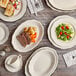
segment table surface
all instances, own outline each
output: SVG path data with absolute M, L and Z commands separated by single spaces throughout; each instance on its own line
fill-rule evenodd
M 51 9 L 47 6 L 45 0 L 42 0 L 45 8 L 44 10 L 39 12 L 37 18 L 35 15 L 31 15 L 27 7 L 27 11 L 23 17 L 19 20 L 11 23 L 0 20 L 0 22 L 1 22 L 5 23 L 8 27 L 10 31 L 10 35 L 8 41 L 4 44 L 0 46 L 0 50 L 2 50 L 4 47 L 5 46 L 7 45 L 11 47 L 12 48 L 10 52 L 6 53 L 6 56 L 4 57 L 0 57 L 0 76 L 25 76 L 24 71 L 25 64 L 30 55 L 37 49 L 41 47 L 46 47 L 46 46 L 56 49 L 57 52 L 59 57 L 59 61 L 58 66 L 56 70 L 53 74 L 52 76 L 76 76 L 76 65 L 73 66 L 68 68 L 66 66 L 62 55 L 66 53 L 76 49 L 76 47 L 74 47 L 70 49 L 66 50 L 62 50 L 57 48 L 50 43 L 47 36 L 47 29 L 49 25 L 49 24 L 51 21 L 52 20 L 56 17 L 62 15 L 69 15 L 75 17 L 76 17 L 76 11 L 68 12 L 58 12 Z M 40 21 L 40 23 L 41 21 L 43 25 L 45 30 L 44 33 L 45 31 L 43 39 L 36 48 L 35 48 L 29 52 L 27 53 L 20 53 L 13 49 L 12 44 L 11 46 L 11 41 L 12 35 L 17 27 L 23 22 L 27 20 L 31 20 L 29 19 L 35 19 Z M 23 60 L 24 64 L 23 62 L 23 67 L 19 72 L 15 73 L 11 73 L 6 70 L 4 66 L 4 62 L 7 56 L 12 55 L 13 54 L 21 54 L 23 56 Z

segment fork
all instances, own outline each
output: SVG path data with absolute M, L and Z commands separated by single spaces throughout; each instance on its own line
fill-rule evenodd
M 35 15 L 37 16 L 37 12 L 35 4 L 35 1 L 30 0 L 31 4 L 32 4 Z

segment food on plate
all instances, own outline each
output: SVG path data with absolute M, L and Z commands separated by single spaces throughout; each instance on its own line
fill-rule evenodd
M 36 41 L 37 36 L 36 27 L 25 27 L 21 33 L 16 37 L 17 39 L 24 48 L 25 46 L 30 44 L 31 43 L 35 43 Z
M 72 39 L 74 35 L 74 30 L 70 24 L 68 24 L 60 23 L 62 24 L 58 24 L 60 25 L 56 27 L 56 32 L 57 38 L 63 41 L 68 41 Z
M 18 12 L 20 8 L 21 2 L 18 0 L 0 0 L 0 5 L 2 8 L 6 8 L 4 10 L 4 15 L 9 16 L 9 17 L 14 15 L 15 11 Z
M 4 14 L 7 16 L 12 16 L 14 13 L 15 8 L 14 8 L 12 4 L 8 4 Z
M 15 9 L 18 9 L 18 7 L 21 3 L 20 0 L 9 0 L 9 1 L 13 6 Z
M 9 2 L 9 0 L 0 0 L 0 6 L 4 8 L 6 8 Z

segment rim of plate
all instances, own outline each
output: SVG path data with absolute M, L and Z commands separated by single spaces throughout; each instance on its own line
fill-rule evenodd
M 25 0 L 21 0 L 22 4 L 22 7 L 20 13 L 16 16 L 9 17 L 5 16 L 3 14 L 2 15 L 0 11 L 0 18 L 5 21 L 9 22 L 13 22 L 20 19 L 21 18 L 22 18 L 26 11 L 27 7 L 27 1 Z
M 34 21 L 39 23 L 42 29 L 42 35 L 38 42 L 35 44 L 36 45 L 32 47 L 34 48 L 27 50 L 29 51 L 21 51 L 17 50 L 15 46 L 14 47 L 13 36 L 12 37 L 12 44 L 14 49 L 19 52 L 28 52 L 35 48 L 41 41 L 44 35 L 44 28 L 41 22 L 37 20 L 31 19 L 33 20 L 28 20 L 22 23 L 16 28 L 21 27 L 19 26 L 27 22 L 28 21 L 29 22 L 30 21 Z M 14 33 L 17 31 L 15 29 L 15 32 Z M 26 48 L 25 46 L 24 48 Z M 14 35 L 15 34 L 13 34 L 13 35 Z
M 29 63 L 30 63 L 30 61 L 34 55 L 38 53 L 39 52 L 44 49 L 48 49 L 52 51 L 50 52 L 52 52 L 56 55 L 53 56 L 56 56 L 56 60 L 52 71 L 51 70 L 50 76 L 53 72 L 54 74 L 55 69 L 56 70 L 58 63 L 58 55 L 55 49 L 48 47 L 42 47 L 38 49 L 28 58 L 28 59 L 25 65 L 25 75 L 27 76 L 31 76 L 29 72 L 27 71 Z
M 48 34 L 48 38 L 51 43 L 56 47 L 62 49 L 68 49 L 74 47 L 75 45 L 72 46 L 67 48 L 68 47 L 62 47 L 56 44 L 50 36 L 50 31 L 49 33 L 51 26 L 52 28 L 52 24 L 56 21 L 62 18 L 69 17 L 73 19 L 76 19 L 74 17 L 67 15 L 60 15 L 62 16 L 58 16 L 51 21 L 48 28 L 47 32 Z
M 76 9 L 70 10 L 65 10 L 59 9 L 55 7 L 47 0 L 46 0 L 46 4 L 53 10 L 60 12 L 72 12 L 76 10 Z
M 0 43 L 0 45 L 5 43 L 8 39 L 9 35 L 9 30 L 7 26 L 5 25 L 7 24 L 5 24 L 1 22 L 0 21 L 0 26 L 4 29 L 5 33 L 5 37 Z

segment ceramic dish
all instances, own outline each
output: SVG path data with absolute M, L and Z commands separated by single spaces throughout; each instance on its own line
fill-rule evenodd
M 15 65 L 15 64 L 19 64 L 18 60 L 15 64 L 13 64 L 14 66 L 11 65 L 6 63 L 9 61 L 10 63 L 11 59 L 13 59 L 14 57 L 17 57 L 17 55 L 10 55 L 9 57 L 6 58 L 6 60 L 5 60 L 5 67 L 9 72 L 18 72 L 22 68 L 22 64 L 23 64 L 22 59 L 20 59 L 20 67 L 17 67 L 17 65 Z M 16 66 L 16 67 L 15 66 Z M 16 67 L 17 67 L 17 68 Z
M 48 30 L 48 37 L 50 41 L 51 41 L 53 45 L 57 47 L 62 49 L 66 49 L 71 48 L 76 45 L 75 42 L 76 36 L 76 32 L 75 32 L 76 30 L 76 26 L 75 25 L 76 23 L 74 18 L 66 15 L 62 15 L 64 16 L 59 16 L 54 19 L 50 24 Z M 56 36 L 54 31 L 55 31 L 54 25 L 55 26 L 60 23 L 62 22 L 69 23 L 73 26 L 74 30 L 75 33 L 73 33 L 75 34 L 74 37 L 71 41 L 64 43 L 66 42 L 58 41 L 56 38 L 55 40 Z M 51 36 L 52 32 L 54 32 L 53 36 L 52 34 Z M 50 30 L 51 30 L 51 31 L 50 32 Z M 69 44 L 70 44 L 70 45 L 69 46 Z
M 12 44 L 16 51 L 17 50 L 19 52 L 27 52 L 31 50 L 37 46 L 42 39 L 44 34 L 44 28 L 42 24 L 40 22 L 36 20 L 30 20 L 26 21 L 19 26 L 14 33 L 12 37 Z M 37 29 L 37 39 L 35 43 L 32 43 L 26 46 L 27 47 L 22 47 L 18 40 L 17 40 L 16 36 L 19 35 L 22 30 L 26 27 L 29 27 L 32 26 L 30 27 L 35 26 Z M 30 48 L 29 49 L 29 47 L 30 47 Z
M 19 7 L 19 11 L 15 11 L 14 15 L 9 17 L 4 15 L 3 11 L 4 11 L 1 7 L 0 10 L 0 17 L 2 20 L 11 22 L 15 21 L 19 19 L 25 14 L 27 6 L 27 4 L 26 0 L 21 0 L 20 3 L 21 1 L 20 9 Z
M 52 8 L 53 10 L 59 11 L 59 12 L 70 12 L 76 10 L 76 4 L 74 3 L 74 5 L 73 4 L 69 4 L 68 6 L 64 6 L 64 7 L 62 5 L 64 5 L 64 3 L 67 3 L 68 2 L 68 0 L 67 1 L 66 0 L 62 2 L 62 1 L 59 1 L 59 0 L 56 1 L 57 0 L 53 1 L 53 0 L 46 0 L 46 2 L 49 7 Z M 59 2 L 61 6 L 59 6 Z M 71 0 L 69 1 L 71 3 Z M 58 3 L 57 1 L 59 1 Z M 76 1 L 74 0 L 74 1 Z M 73 1 L 72 2 L 73 3 Z M 63 2 L 65 2 L 63 3 Z M 75 6 L 74 6 L 75 5 Z
M 28 59 L 28 61 L 26 62 L 26 65 L 25 65 L 25 74 L 26 74 L 26 76 L 50 76 L 55 71 L 56 68 L 58 63 L 58 56 L 55 50 L 51 48 L 48 47 L 43 47 L 37 50 L 36 52 L 32 54 L 31 57 Z M 33 61 L 33 59 L 36 60 L 36 62 L 35 61 Z M 47 64 L 47 66 L 45 66 Z M 45 62 L 45 65 L 44 62 Z M 54 59 L 52 60 L 52 59 Z M 48 61 L 46 62 L 46 61 Z M 34 62 L 32 63 L 32 62 Z M 49 62 L 47 63 L 47 62 Z M 31 66 L 31 65 L 33 65 Z M 45 67 L 45 69 L 44 68 Z M 44 65 L 43 65 L 44 64 Z
M 0 45 L 5 43 L 8 39 L 9 35 L 9 29 L 8 28 L 4 23 L 0 22 Z

